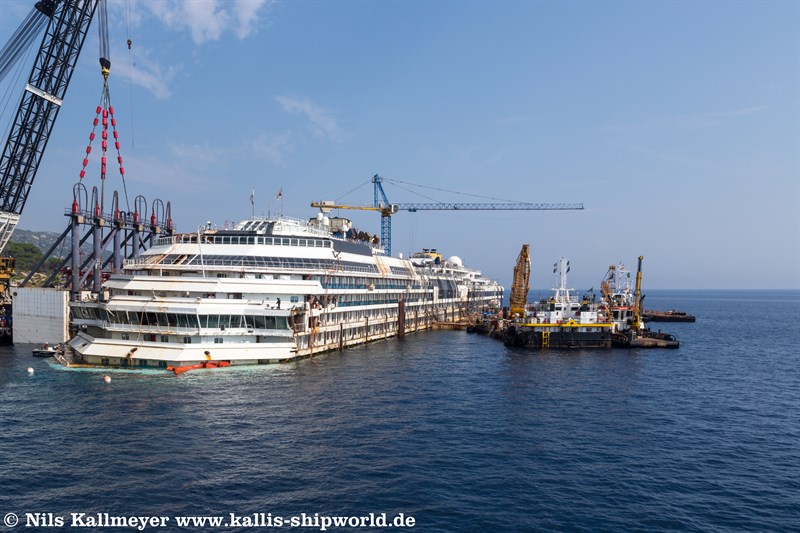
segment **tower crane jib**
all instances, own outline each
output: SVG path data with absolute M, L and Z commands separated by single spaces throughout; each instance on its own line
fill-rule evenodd
M 437 210 L 584 210 L 583 203 L 538 203 L 516 202 L 474 203 L 445 203 L 441 202 L 425 203 L 390 203 L 382 185 L 384 178 L 376 174 L 372 179 L 374 187 L 374 202 L 373 206 L 359 205 L 346 205 L 333 202 L 312 202 L 311 207 L 317 207 L 326 212 L 335 209 L 348 209 L 377 211 L 381 213 L 381 241 L 385 254 L 389 256 L 392 254 L 391 243 L 391 217 L 399 211 L 406 211 L 411 212 Z

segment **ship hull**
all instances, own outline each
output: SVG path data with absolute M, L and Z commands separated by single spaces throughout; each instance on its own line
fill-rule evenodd
M 111 338 L 94 337 L 86 331 L 81 331 L 71 339 L 67 345 L 66 359 L 71 365 L 105 367 L 127 369 L 164 369 L 168 367 L 200 364 L 207 361 L 229 361 L 232 366 L 277 364 L 389 338 L 431 329 L 442 318 L 457 321 L 466 317 L 464 306 L 454 303 L 447 306 L 439 306 L 435 309 L 418 309 L 410 313 L 400 312 L 398 308 L 384 310 L 384 317 L 371 320 L 360 318 L 356 320 L 339 322 L 319 320 L 320 316 L 312 317 L 317 325 L 308 331 L 295 333 L 277 342 L 273 340 L 266 344 L 245 342 L 185 344 L 135 340 L 127 341 Z
M 609 328 L 602 327 L 577 329 L 569 327 L 561 328 L 556 327 L 550 328 L 540 328 L 521 326 L 511 326 L 505 331 L 502 339 L 505 345 L 511 347 L 522 347 L 532 349 L 546 349 L 550 348 L 563 349 L 582 349 L 611 348 L 611 336 Z

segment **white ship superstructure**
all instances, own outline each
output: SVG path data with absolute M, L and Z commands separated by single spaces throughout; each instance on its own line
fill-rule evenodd
M 229 361 L 233 364 L 259 364 L 274 363 L 428 328 L 436 321 L 453 321 L 485 308 L 501 305 L 503 287 L 464 265 L 457 256 L 446 260 L 430 249 L 406 259 L 386 256 L 371 242 L 348 239 L 342 231 L 331 233 L 328 219 L 305 221 L 282 217 L 275 219 L 252 219 L 240 223 L 230 230 L 201 229 L 196 232 L 163 237 L 139 258 L 126 262 L 123 273 L 112 275 L 104 284 L 100 297 L 72 303 L 73 321 L 79 332 L 69 343 L 68 355 L 76 362 L 100 366 L 162 368 L 212 361 Z

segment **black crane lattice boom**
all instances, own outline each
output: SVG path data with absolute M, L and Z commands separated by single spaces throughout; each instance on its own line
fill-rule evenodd
M 0 160 L 0 253 L 5 246 L 18 221 L 33 182 L 80 52 L 97 5 L 97 0 L 61 0 L 54 2 L 42 2 L 52 9 L 52 14 L 36 58 Z

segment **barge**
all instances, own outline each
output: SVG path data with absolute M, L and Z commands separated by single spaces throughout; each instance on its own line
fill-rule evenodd
M 645 310 L 642 315 L 642 320 L 646 322 L 696 322 L 696 317 L 683 311 L 673 310 L 667 311 L 649 310 Z
M 614 330 L 614 324 L 608 316 L 599 312 L 599 306 L 595 304 L 593 295 L 587 294 L 580 301 L 575 291 L 567 287 L 568 260 L 562 257 L 554 270 L 558 272 L 559 285 L 554 289 L 551 297 L 536 304 L 525 312 L 525 316 L 507 325 L 502 335 L 504 344 L 508 346 L 532 348 L 610 348 L 612 344 L 611 334 Z
M 551 297 L 531 306 L 511 306 L 516 312 L 511 320 L 504 321 L 500 327 L 491 329 L 490 335 L 500 339 L 508 346 L 536 349 L 559 348 L 563 349 L 654 348 L 679 348 L 679 342 L 673 335 L 659 331 L 655 332 L 645 327 L 641 311 L 641 301 L 642 258 L 640 255 L 635 288 L 632 284 L 630 274 L 624 269 L 624 265 L 612 265 L 601 284 L 601 298 L 598 303 L 591 288 L 579 301 L 574 289 L 567 289 L 567 274 L 570 269 L 568 259 L 562 258 L 554 267 L 554 273 L 558 272 L 559 283 Z M 515 273 L 521 270 L 518 265 Z M 528 260 L 522 253 L 523 259 Z

